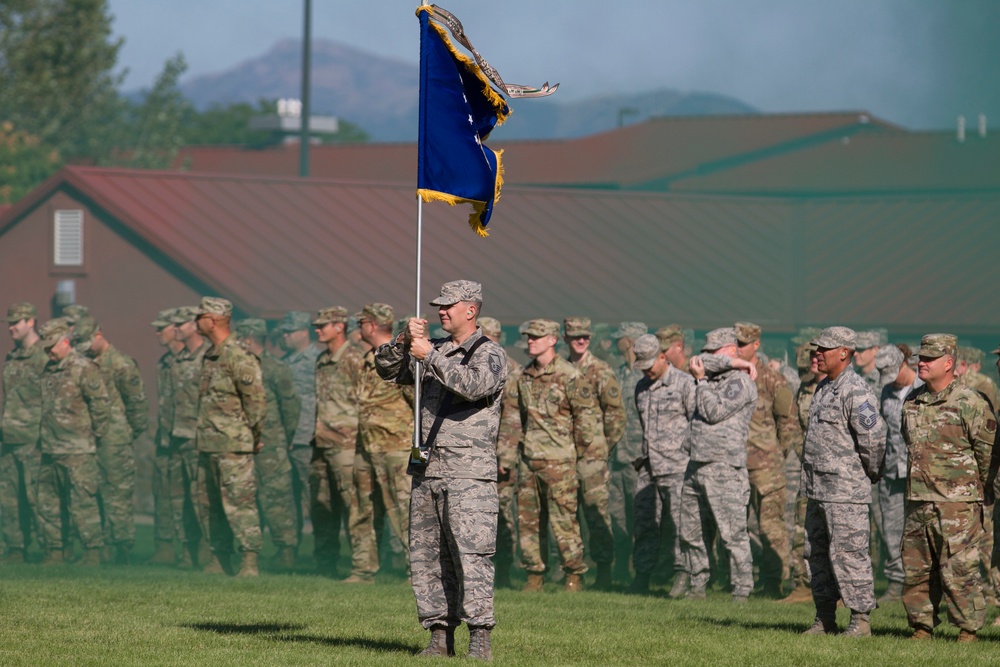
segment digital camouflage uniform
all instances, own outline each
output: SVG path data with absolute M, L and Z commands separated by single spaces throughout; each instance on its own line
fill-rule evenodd
M 110 423 L 110 399 L 99 369 L 91 360 L 72 350 L 60 361 L 51 360 L 46 364 L 42 378 L 42 403 L 40 441 L 41 459 L 37 482 L 37 495 L 39 527 L 49 554 L 69 546 L 71 525 L 75 529 L 84 548 L 90 550 L 99 549 L 103 543 L 98 497 L 100 478 L 97 459 L 98 445 L 107 434 Z M 53 319 L 42 328 L 43 343 L 48 346 L 53 340 L 47 336 L 54 331 L 53 337 L 69 336 L 68 324 L 55 324 Z
M 7 354 L 3 368 L 3 399 L 0 427 L 2 447 L 0 451 L 0 535 L 5 553 L 19 552 L 22 557 L 29 543 L 31 533 L 36 530 L 35 509 L 35 486 L 41 454 L 38 446 L 42 404 L 42 374 L 49 359 L 39 341 L 29 347 L 17 346 Z M 16 308 L 12 308 L 6 320 L 11 323 L 24 319 Z
M 507 472 L 498 475 L 499 519 L 497 541 L 497 551 L 495 561 L 498 578 L 507 576 L 516 556 L 518 534 L 516 497 L 518 477 L 519 448 L 522 431 L 518 401 L 518 384 L 523 368 L 518 362 L 508 358 L 508 376 L 506 381 L 502 403 L 500 433 L 497 446 L 498 465 Z
M 939 392 L 933 392 L 925 385 L 910 395 L 903 405 L 903 433 L 909 452 L 906 516 L 901 552 L 905 576 L 903 598 L 910 627 L 931 631 L 935 625 L 942 595 L 947 596 L 949 620 L 961 629 L 974 633 L 984 624 L 986 606 L 979 569 L 979 543 L 983 536 L 983 493 L 989 476 L 990 456 L 996 432 L 996 422 L 986 402 L 976 393 L 953 381 Z
M 471 628 L 492 628 L 496 623 L 493 604 L 494 556 L 499 502 L 496 489 L 497 463 L 496 445 L 499 428 L 502 393 L 508 371 L 504 349 L 486 338 L 478 329 L 458 347 L 450 339 L 431 339 L 432 349 L 421 363 L 421 447 L 429 451 L 427 465 L 414 465 L 410 510 L 409 551 L 412 583 L 421 624 L 428 629 L 443 626 L 453 628 L 465 621 Z M 401 343 L 394 341 L 379 347 L 374 357 L 379 376 L 396 384 L 414 384 L 414 361 Z M 455 302 L 482 299 L 480 286 L 461 281 L 449 297 Z M 448 300 L 450 282 L 442 288 L 442 298 Z M 479 345 L 471 355 L 466 356 L 473 345 Z
M 811 404 L 803 456 L 801 482 L 803 495 L 808 498 L 805 526 L 807 539 L 805 550 L 811 573 L 811 586 L 818 617 L 831 622 L 839 598 L 854 612 L 866 614 L 875 608 L 874 584 L 871 559 L 869 553 L 870 529 L 868 505 L 872 497 L 872 484 L 878 480 L 884 457 L 886 427 L 878 410 L 878 400 L 869 385 L 849 366 L 833 380 L 826 378 L 818 385 Z M 850 332 L 843 340 L 853 339 L 853 332 L 841 327 L 833 328 Z M 829 342 L 821 336 L 820 342 Z
M 706 377 L 696 383 L 695 404 L 696 411 L 691 423 L 689 439 L 689 463 L 684 476 L 681 500 L 681 541 L 683 564 L 690 578 L 692 592 L 704 591 L 710 578 L 709 558 L 703 535 L 703 523 L 711 519 L 715 524 L 721 544 L 729 556 L 730 578 L 734 597 L 745 598 L 753 588 L 752 558 L 747 527 L 747 511 L 750 490 L 746 467 L 747 455 L 746 443 L 749 425 L 757 400 L 756 386 L 747 373 L 732 369 L 730 357 L 712 354 L 702 354 Z
M 796 413 L 803 436 L 795 445 L 797 466 L 795 470 L 797 491 L 794 506 L 790 558 L 790 574 L 794 588 L 810 587 L 810 575 L 805 556 L 805 518 L 808 500 L 801 490 L 801 462 L 803 454 L 804 439 L 807 431 L 809 410 L 819 381 L 814 375 L 811 375 L 801 383 L 796 393 Z
M 208 536 L 214 555 L 226 557 L 231 553 L 234 539 L 241 553 L 259 553 L 262 543 L 259 514 L 256 506 L 257 487 L 254 465 L 254 448 L 261 440 L 267 406 L 259 359 L 238 344 L 233 334 L 205 353 L 201 374 L 196 441 L 199 455 L 197 491 L 202 533 Z M 220 300 L 203 299 L 204 307 L 221 309 Z
M 293 485 L 297 519 L 298 538 L 301 539 L 302 525 L 312 503 L 312 494 L 310 482 L 314 452 L 310 445 L 314 438 L 316 424 L 314 418 L 316 406 L 316 376 L 317 360 L 322 351 L 315 345 L 311 344 L 302 351 L 291 351 L 281 359 L 292 371 L 296 391 L 302 404 L 299 423 L 293 436 L 291 449 L 289 455 L 293 470 Z M 282 331 L 294 331 L 310 327 L 308 314 L 294 312 L 287 314 L 282 323 Z
M 349 342 L 344 342 L 334 354 L 325 349 L 316 360 L 315 383 L 316 409 L 315 439 L 309 481 L 311 498 L 310 509 L 314 538 L 314 557 L 320 570 L 335 575 L 340 552 L 340 532 L 342 526 L 346 529 L 352 552 L 352 570 L 357 569 L 359 575 L 371 556 L 359 552 L 349 525 L 358 510 L 353 478 L 355 458 L 358 444 L 358 424 L 359 416 L 356 388 L 357 376 L 360 371 L 362 351 Z M 321 311 L 320 316 L 323 324 L 329 321 L 346 321 L 347 313 L 345 308 L 332 313 Z M 337 319 L 325 318 L 324 313 Z
M 154 437 L 154 451 L 152 488 L 154 504 L 154 537 L 158 545 L 166 545 L 169 554 L 175 535 L 175 529 L 170 494 L 170 441 L 173 417 L 172 418 L 173 400 L 171 393 L 171 368 L 177 355 L 170 349 L 159 358 L 156 368 L 157 414 L 157 427 Z M 153 326 L 166 326 L 170 323 L 165 319 L 155 321 Z

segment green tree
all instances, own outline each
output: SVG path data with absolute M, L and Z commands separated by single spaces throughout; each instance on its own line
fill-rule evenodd
M 16 129 L 11 121 L 0 122 L 0 204 L 12 204 L 30 191 L 58 169 L 62 162 L 57 151 L 42 144 L 38 137 Z

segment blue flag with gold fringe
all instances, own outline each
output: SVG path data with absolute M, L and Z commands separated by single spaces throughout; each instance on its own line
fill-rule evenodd
M 476 63 L 456 50 L 444 28 L 431 20 L 432 6 L 422 6 L 416 11 L 420 22 L 420 85 L 417 192 L 424 202 L 443 201 L 451 204 L 470 203 L 474 209 L 469 221 L 470 227 L 481 236 L 488 236 L 486 228 L 499 195 L 503 178 L 502 151 L 494 151 L 482 144 L 493 129 L 503 123 L 511 111 L 501 95 L 493 88 Z

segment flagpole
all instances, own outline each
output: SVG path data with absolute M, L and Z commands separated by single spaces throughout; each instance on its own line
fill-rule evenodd
M 418 195 L 417 235 L 416 246 L 416 286 L 415 317 L 420 318 L 421 294 L 422 246 L 422 198 Z M 420 447 L 421 423 L 420 411 L 421 367 L 420 362 L 416 360 L 414 372 L 414 447 Z

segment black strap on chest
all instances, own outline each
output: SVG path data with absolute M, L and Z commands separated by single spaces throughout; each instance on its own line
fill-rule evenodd
M 481 409 L 491 404 L 495 396 L 490 396 L 474 401 L 468 401 L 459 397 L 459 402 L 455 402 L 456 395 L 452 392 L 446 390 L 446 395 L 442 400 L 439 406 L 435 420 L 428 432 L 425 440 L 426 446 L 421 444 L 421 448 L 429 451 L 433 446 L 434 441 L 445 419 L 460 412 L 472 409 Z M 489 340 L 486 336 L 482 335 L 468 347 L 459 366 L 467 366 L 476 350 Z

